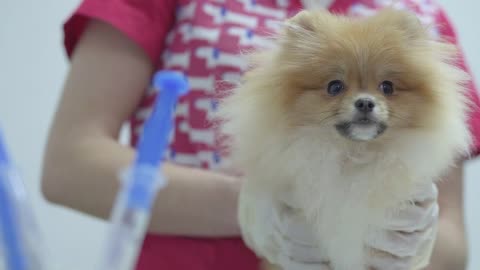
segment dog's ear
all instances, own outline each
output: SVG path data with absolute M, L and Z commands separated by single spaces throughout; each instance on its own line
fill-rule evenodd
M 286 30 L 288 34 L 293 35 L 299 34 L 299 32 L 315 32 L 314 18 L 310 11 L 304 10 L 302 10 L 294 16 L 286 21 L 285 24 L 285 30 Z
M 328 30 L 333 22 L 334 18 L 327 10 L 322 9 L 318 10 L 303 10 L 298 13 L 294 16 L 284 22 L 284 35 L 288 38 L 294 40 L 297 38 L 306 37 L 310 37 L 314 36 L 321 39 L 326 38 Z
M 382 25 L 390 24 L 400 31 L 402 31 L 409 40 L 414 40 L 425 39 L 428 35 L 427 27 L 423 25 L 417 16 L 413 13 L 408 11 L 398 10 L 391 8 L 386 8 L 388 9 L 381 10 L 376 17 Z

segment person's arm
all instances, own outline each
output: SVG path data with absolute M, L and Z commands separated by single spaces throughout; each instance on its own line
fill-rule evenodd
M 42 181 L 42 192 L 48 200 L 100 218 L 108 218 L 119 187 L 118 173 L 134 159 L 134 150 L 118 143 L 117 138 L 122 125 L 134 111 L 144 91 L 148 85 L 153 71 L 152 63 L 142 49 L 119 31 L 108 25 L 99 21 L 92 21 L 76 48 L 59 106 L 54 119 L 45 154 Z M 236 212 L 239 181 L 235 178 L 203 170 L 167 164 L 163 168 L 170 184 L 160 193 L 153 209 L 150 231 L 156 233 L 195 236 L 227 236 L 239 234 Z
M 456 167 L 452 169 L 445 179 L 438 184 L 439 194 L 438 202 L 440 210 L 438 226 L 438 232 L 434 249 L 432 255 L 430 264 L 426 270 L 461 270 L 466 269 L 467 259 L 468 253 L 464 222 L 463 197 L 463 163 L 459 163 Z

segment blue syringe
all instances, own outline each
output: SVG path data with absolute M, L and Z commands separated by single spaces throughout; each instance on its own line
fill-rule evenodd
M 42 270 L 46 269 L 45 262 L 45 252 L 33 214 L 32 208 L 27 199 L 26 190 L 21 178 L 8 154 L 3 135 L 0 130 L 0 252 L 2 252 L 3 261 L 0 261 L 0 267 L 3 263 L 6 270 Z
M 170 71 L 161 71 L 154 75 L 153 85 L 159 92 L 158 98 L 151 115 L 145 124 L 143 134 L 139 142 L 136 159 L 132 165 L 121 174 L 122 186 L 113 209 L 111 218 L 112 226 L 107 241 L 106 253 L 101 261 L 100 270 L 129 270 L 134 269 L 140 247 L 143 241 L 150 218 L 150 211 L 158 190 L 166 185 L 166 180 L 160 170 L 163 155 L 168 146 L 170 134 L 172 127 L 174 107 L 179 97 L 188 91 L 187 79 L 181 73 Z

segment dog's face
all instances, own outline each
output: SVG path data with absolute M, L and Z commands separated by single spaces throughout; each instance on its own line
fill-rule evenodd
M 352 140 L 368 141 L 376 138 L 387 132 L 393 132 L 397 129 L 415 128 L 426 125 L 432 113 L 440 108 L 434 88 L 441 79 L 431 68 L 435 60 L 429 58 L 427 32 L 413 15 L 403 12 L 388 10 L 369 18 L 359 19 L 350 19 L 335 16 L 322 12 L 302 12 L 288 22 L 285 37 L 282 44 L 282 53 L 278 56 L 279 66 L 285 71 L 282 77 L 283 90 L 281 94 L 285 96 L 285 110 L 292 125 L 333 128 L 342 136 Z

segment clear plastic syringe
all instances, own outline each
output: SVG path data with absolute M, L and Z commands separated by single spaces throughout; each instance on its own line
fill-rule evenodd
M 4 265 L 7 270 L 45 270 L 46 254 L 40 234 L 34 217 L 32 208 L 28 200 L 25 186 L 8 153 L 5 141 L 0 130 L 0 250 L 3 254 L 0 256 L 4 261 L 0 262 L 0 266 Z
M 143 241 L 150 218 L 152 204 L 159 189 L 167 185 L 166 180 L 161 172 L 160 167 L 163 155 L 168 145 L 172 127 L 174 108 L 179 97 L 188 91 L 188 84 L 186 79 L 181 73 L 170 71 L 161 71 L 154 75 L 153 85 L 159 92 L 156 103 L 150 117 L 145 123 L 143 134 L 139 142 L 135 161 L 128 169 L 121 174 L 122 185 L 111 216 L 111 229 L 107 241 L 106 251 L 100 265 L 100 270 L 131 270 L 135 267 L 140 247 Z

